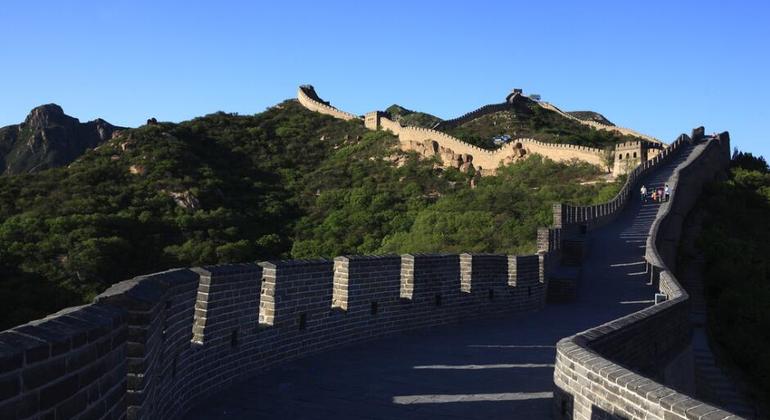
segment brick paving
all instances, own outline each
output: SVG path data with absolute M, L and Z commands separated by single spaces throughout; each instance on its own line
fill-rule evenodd
M 566 304 L 550 304 L 538 312 L 511 315 L 419 330 L 307 357 L 264 372 L 213 397 L 188 414 L 187 419 L 252 419 L 256 418 L 309 419 L 412 419 L 445 418 L 449 419 L 550 418 L 555 344 L 559 339 L 638 310 L 652 303 L 655 290 L 647 282 L 643 260 L 645 239 L 659 206 L 652 203 L 641 204 L 636 196 L 616 222 L 590 233 L 588 257 L 584 263 L 577 301 Z M 674 164 L 667 164 L 644 180 L 649 185 L 662 185 L 688 154 L 685 150 Z

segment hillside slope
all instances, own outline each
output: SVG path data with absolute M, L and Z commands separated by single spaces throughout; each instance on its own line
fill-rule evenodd
M 76 119 L 65 114 L 60 106 L 52 103 L 34 108 L 28 115 L 23 123 L 0 128 L 0 173 L 7 175 L 40 171 L 45 169 L 67 165 L 83 154 L 87 149 L 95 147 L 112 137 L 113 133 L 124 128 L 114 126 L 101 119 L 83 123 Z
M 344 121 L 306 110 L 295 101 L 287 101 L 253 116 L 216 113 L 177 124 L 163 123 L 126 130 L 66 167 L 10 177 L 0 177 L 0 289 L 2 329 L 86 300 L 116 281 L 173 267 L 279 258 L 330 257 L 342 254 L 461 251 L 496 252 L 532 251 L 537 227 L 549 222 L 552 201 L 589 202 L 609 198 L 617 189 L 615 184 L 579 185 L 600 176 L 592 166 L 557 164 L 534 157 L 483 180 L 475 190 L 469 187 L 470 175 L 454 170 L 442 170 L 432 161 L 395 149 L 396 139 L 388 133 L 367 131 L 360 121 Z
M 531 138 L 550 143 L 573 144 L 597 148 L 609 148 L 620 142 L 641 140 L 635 137 L 622 135 L 616 132 L 594 129 L 538 105 L 538 103 L 524 96 L 517 96 L 507 109 L 486 114 L 443 131 L 469 143 L 492 150 L 496 147 L 493 141 L 495 137 L 507 135 L 513 138 Z M 600 118 L 608 122 L 601 114 L 590 112 L 577 113 L 588 119 Z
M 601 114 L 596 112 L 590 111 L 570 111 L 566 113 L 576 118 L 586 121 L 593 121 L 601 124 L 610 126 L 614 126 L 614 124 Z
M 435 116 L 427 113 L 410 110 L 395 104 L 389 107 L 385 110 L 390 116 L 391 119 L 400 123 L 405 126 L 413 126 L 425 128 L 432 128 L 438 123 L 442 121 L 441 118 Z

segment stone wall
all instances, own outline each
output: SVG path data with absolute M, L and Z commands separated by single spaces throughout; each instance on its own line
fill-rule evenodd
M 181 417 L 202 399 L 271 366 L 317 352 L 406 331 L 505 312 L 530 311 L 544 307 L 546 290 L 541 256 L 423 254 L 382 256 L 347 256 L 329 260 L 295 260 L 176 269 L 139 277 L 116 284 L 97 297 L 93 304 L 69 309 L 40 320 L 0 333 L 0 419 L 52 418 L 94 418 L 165 419 Z
M 553 227 L 562 229 L 572 226 L 584 226 L 584 230 L 590 230 L 611 222 L 623 210 L 631 195 L 638 193 L 637 184 L 641 178 L 676 155 L 682 146 L 691 139 L 686 135 L 682 134 L 671 144 L 661 151 L 657 155 L 638 166 L 628 174 L 626 181 L 621 189 L 611 201 L 605 203 L 587 206 L 574 206 L 563 204 L 554 204 L 553 214 L 554 216 Z
M 84 418 L 112 418 L 117 419 L 125 417 L 127 398 L 127 338 L 128 332 L 126 314 L 121 310 L 108 305 L 95 304 L 66 309 L 42 319 L 0 333 L 0 418 L 8 420 L 34 418 L 67 419 L 80 415 Z
M 379 127 L 389 131 L 398 136 L 401 150 L 414 151 L 425 157 L 437 156 L 441 158 L 444 167 L 462 168 L 469 163 L 477 170 L 481 169 L 483 175 L 494 174 L 499 166 L 507 164 L 532 154 L 539 154 L 555 161 L 567 162 L 576 159 L 598 166 L 603 167 L 602 150 L 578 145 L 547 143 L 532 139 L 518 139 L 514 140 L 495 151 L 488 150 L 466 143 L 461 140 L 440 131 L 420 127 L 404 126 L 383 116 L 379 116 Z
M 306 108 L 313 111 L 332 116 L 339 119 L 347 120 L 362 119 L 359 117 L 350 113 L 342 111 L 332 106 L 327 102 L 325 102 L 320 99 L 311 85 L 303 85 L 298 88 L 297 98 L 300 103 Z
M 564 112 L 557 107 L 549 103 L 537 101 L 538 105 L 545 109 L 555 112 L 566 118 L 598 130 L 614 131 L 622 135 L 632 136 L 644 139 L 659 144 L 662 142 L 653 137 L 638 132 L 634 130 L 622 127 L 599 123 L 601 122 L 580 119 L 574 116 Z M 508 109 L 511 105 L 508 101 L 502 103 L 485 105 L 454 119 L 442 121 L 432 128 L 439 130 L 449 129 L 463 124 L 479 117 Z
M 600 149 L 568 144 L 547 143 L 531 139 L 517 139 L 494 151 L 484 149 L 470 144 L 438 130 L 411 126 L 403 126 L 399 123 L 390 119 L 384 113 L 373 112 L 366 114 L 364 119 L 366 127 L 374 130 L 379 129 L 390 131 L 399 138 L 399 149 L 406 151 L 414 151 L 423 156 L 429 158 L 436 156 L 440 158 L 444 167 L 452 167 L 464 170 L 471 166 L 483 175 L 490 175 L 495 173 L 498 167 L 526 157 L 532 154 L 539 154 L 555 161 L 569 161 L 576 159 L 604 168 L 605 164 L 603 157 L 604 151 Z M 298 100 L 302 105 L 311 110 L 347 120 L 358 118 L 352 114 L 341 111 L 328 105 L 318 97 L 312 86 L 304 85 L 298 89 Z M 455 120 L 472 119 L 487 113 L 504 109 L 510 104 L 505 103 L 484 106 Z
M 443 130 L 453 128 L 488 114 L 499 112 L 511 108 L 511 103 L 507 102 L 484 105 L 473 111 L 467 113 L 459 117 L 449 120 L 444 120 L 435 125 L 433 128 L 439 130 Z
M 589 121 L 580 119 L 562 111 L 552 104 L 545 102 L 539 102 L 539 105 L 544 108 L 555 112 L 566 118 L 571 119 L 582 124 L 599 130 L 614 131 L 622 135 L 632 136 L 656 143 L 661 143 L 661 141 L 653 137 L 638 132 L 634 130 L 613 125 L 604 124 L 594 121 Z
M 668 299 L 663 302 L 560 341 L 557 345 L 557 355 L 554 376 L 554 419 L 632 418 L 659 419 L 725 419 L 732 415 L 662 384 L 666 380 L 663 368 L 677 356 L 689 341 L 688 296 L 672 273 L 682 221 L 694 204 L 703 185 L 726 168 L 729 162 L 729 136 L 724 132 L 718 139 L 709 141 L 699 153 L 693 153 L 684 167 L 674 173 L 670 180 L 673 190 L 670 202 L 666 203 L 652 225 L 645 256 L 652 281 Z

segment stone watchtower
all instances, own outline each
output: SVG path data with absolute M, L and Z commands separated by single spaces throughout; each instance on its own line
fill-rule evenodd
M 616 145 L 615 152 L 613 170 L 613 176 L 617 176 L 625 174 L 631 171 L 639 165 L 656 156 L 660 152 L 662 145 L 647 141 L 635 141 L 633 142 L 627 142 Z
M 512 90 L 512 92 L 507 95 L 505 99 L 507 103 L 512 104 L 516 98 L 517 99 L 519 96 L 523 96 L 523 90 L 519 88 L 516 88 Z
M 380 122 L 380 118 L 383 114 L 379 111 L 373 111 L 365 114 L 364 124 L 367 129 L 378 131 L 381 127 Z

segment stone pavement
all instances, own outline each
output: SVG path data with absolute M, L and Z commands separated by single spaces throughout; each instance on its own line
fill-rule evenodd
M 660 205 L 651 203 L 641 204 L 636 194 L 624 213 L 613 223 L 591 233 L 588 256 L 584 264 L 577 300 L 569 304 L 550 304 L 539 312 L 510 315 L 410 332 L 312 356 L 274 368 L 209 399 L 186 416 L 195 419 L 391 419 L 395 418 L 424 419 L 432 418 L 471 419 L 519 418 L 524 419 L 550 418 L 555 354 L 555 345 L 559 339 L 630 313 L 652 304 L 655 291 L 647 282 L 643 257 L 645 240 Z M 645 180 L 648 187 L 662 185 L 691 151 L 692 147 L 685 147 L 678 159 L 659 169 Z

